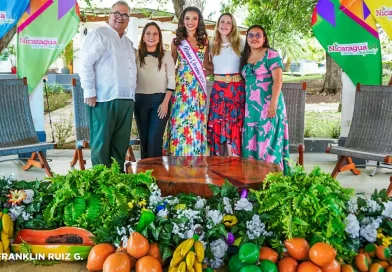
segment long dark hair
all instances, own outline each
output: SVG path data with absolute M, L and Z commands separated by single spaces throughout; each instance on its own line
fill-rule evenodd
M 246 40 L 244 49 L 242 55 L 240 65 L 240 71 L 247 63 L 248 59 L 250 55 L 251 50 L 247 40 L 249 31 L 255 28 L 259 28 L 263 33 L 264 38 L 265 36 L 265 40 L 262 46 L 264 48 L 270 48 L 270 47 L 267 35 L 263 27 L 259 25 L 251 25 L 253 26 L 249 27 L 246 33 Z
M 193 6 L 188 6 L 190 7 L 185 8 L 181 14 L 181 15 L 178 22 L 178 27 L 176 31 L 176 37 L 174 40 L 174 44 L 177 46 L 184 40 L 187 38 L 187 32 L 184 23 L 184 19 L 187 12 L 196 12 L 198 15 L 198 26 L 196 30 L 196 34 L 197 44 L 199 48 L 203 48 L 206 44 L 207 38 L 208 37 L 206 31 L 203 16 L 201 12 L 198 8 Z
M 158 61 L 159 63 L 158 68 L 160 71 L 162 64 L 162 60 L 164 56 L 164 52 L 162 38 L 162 33 L 160 27 L 155 22 L 152 22 L 148 23 L 144 26 L 139 44 L 139 49 L 138 51 L 140 63 L 140 67 L 143 67 L 145 64 L 145 55 L 147 51 L 147 47 L 143 40 L 145 34 L 147 29 L 149 26 L 153 26 L 157 28 L 159 35 L 159 41 L 157 45 Z

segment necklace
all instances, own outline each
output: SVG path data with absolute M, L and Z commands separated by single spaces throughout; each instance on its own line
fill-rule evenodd
M 228 43 L 223 43 L 221 44 L 221 48 L 227 48 L 231 47 L 231 42 L 226 42 Z

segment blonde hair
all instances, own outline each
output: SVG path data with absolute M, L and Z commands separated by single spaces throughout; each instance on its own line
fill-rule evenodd
M 222 41 L 221 35 L 219 31 L 219 27 L 221 18 L 226 15 L 230 17 L 232 21 L 232 29 L 229 35 L 229 40 L 234 51 L 238 56 L 241 56 L 241 43 L 240 34 L 238 30 L 237 24 L 235 19 L 231 13 L 223 13 L 219 18 L 215 27 L 215 32 L 213 40 L 212 49 L 212 55 L 219 55 L 221 51 L 221 47 Z

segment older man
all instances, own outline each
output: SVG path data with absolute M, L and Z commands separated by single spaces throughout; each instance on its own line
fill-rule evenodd
M 117 1 L 112 7 L 108 25 L 96 29 L 88 33 L 81 51 L 81 69 L 80 73 L 81 83 L 84 93 L 85 102 L 88 106 L 90 121 L 90 140 L 92 165 L 103 164 L 109 167 L 112 162 L 111 157 L 119 162 L 122 171 L 130 138 L 136 83 L 136 72 L 135 51 L 132 41 L 124 34 L 129 22 L 130 6 L 124 1 Z

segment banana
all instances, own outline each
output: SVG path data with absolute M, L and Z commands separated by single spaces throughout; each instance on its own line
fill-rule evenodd
M 194 271 L 197 272 L 202 272 L 202 264 L 200 262 L 196 261 L 195 260 L 194 267 Z
M 11 219 L 10 229 L 9 230 L 8 237 L 11 238 L 13 237 L 14 233 L 14 223 Z
M 181 250 L 181 253 L 182 257 L 185 257 L 186 255 L 192 247 L 194 243 L 195 242 L 193 238 L 190 238 L 186 240 L 184 245 L 183 246 Z
M 1 239 L 3 246 L 3 251 L 6 252 L 7 250 L 8 248 L 9 250 L 9 244 L 10 242 L 8 236 L 4 231 L 5 230 L 1 231 Z
M 177 272 L 186 272 L 186 263 L 185 262 L 181 262 L 177 270 Z
M 186 259 L 186 264 L 189 271 L 192 267 L 193 269 L 193 267 L 195 260 L 195 253 L 193 251 L 189 251 L 187 254 Z
M 173 255 L 173 257 L 170 263 L 170 267 L 176 267 L 182 262 L 183 258 L 180 254 L 180 253 L 175 254 L 177 255 Z
M 4 252 L 3 247 L 3 245 L 1 241 L 0 242 L 0 254 Z
M 168 272 L 177 272 L 178 268 L 179 267 L 176 267 L 170 266 L 168 270 Z
M 199 241 L 196 241 L 194 244 L 194 246 L 196 254 L 196 258 L 199 263 L 202 263 L 204 259 L 204 248 L 203 244 Z
M 10 229 L 10 226 L 12 221 L 9 215 L 7 214 L 3 214 L 1 219 L 2 221 L 2 225 L 4 233 L 8 234 Z

